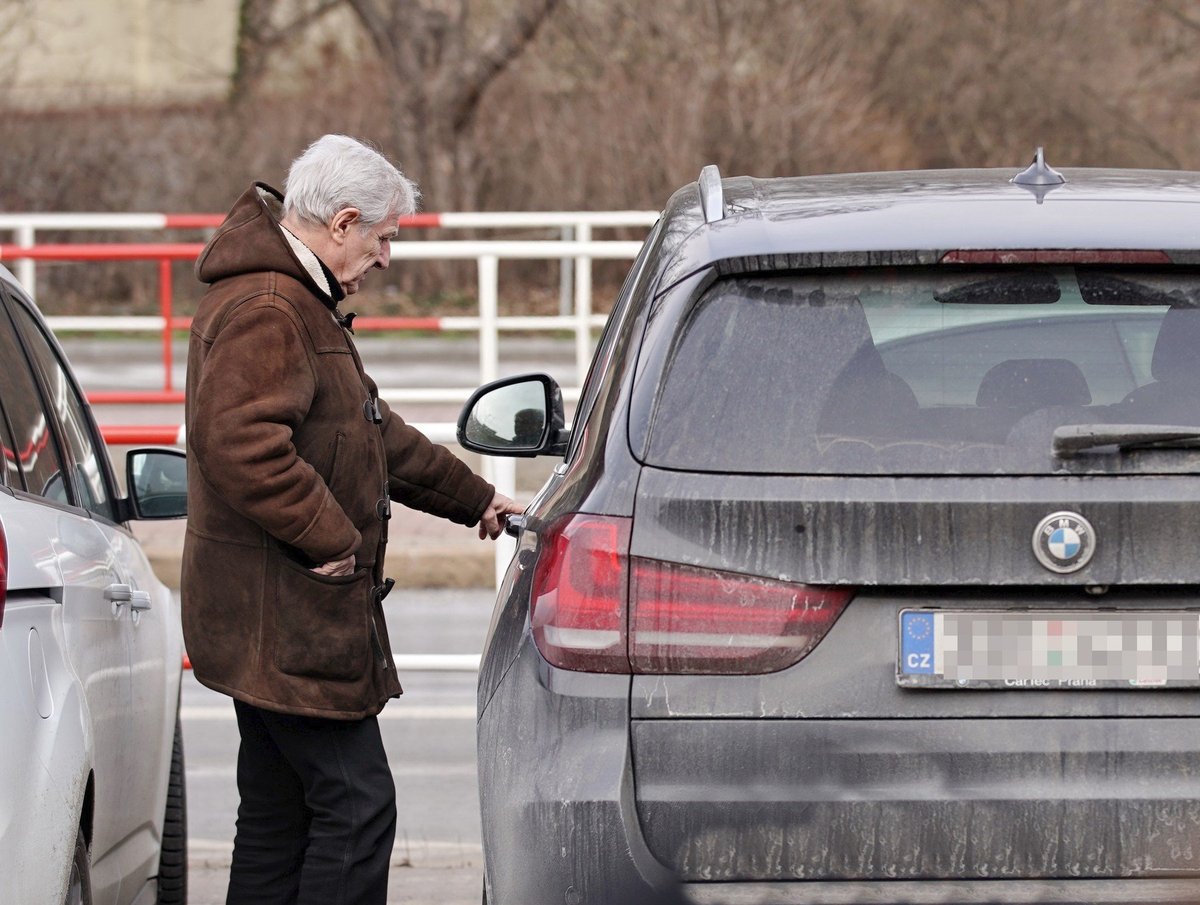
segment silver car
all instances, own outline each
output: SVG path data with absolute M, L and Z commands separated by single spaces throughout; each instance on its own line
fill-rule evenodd
M 0 882 L 0 903 L 73 903 L 116 905 L 182 903 L 186 900 L 186 816 L 179 706 L 182 648 L 178 617 L 170 592 L 156 577 L 128 526 L 131 519 L 180 517 L 187 511 L 183 454 L 173 450 L 133 450 L 127 458 L 129 496 L 123 496 L 112 472 L 107 450 L 66 360 L 36 308 L 6 269 L 0 267 L 0 608 Z

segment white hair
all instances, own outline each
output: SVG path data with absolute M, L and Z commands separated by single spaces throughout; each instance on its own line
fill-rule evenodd
M 344 135 L 328 134 L 316 140 L 292 163 L 285 181 L 284 213 L 316 225 L 327 225 L 338 211 L 351 207 L 360 210 L 362 229 L 368 229 L 393 216 L 404 216 L 415 212 L 419 195 L 415 184 L 407 178 L 380 153 L 359 141 Z

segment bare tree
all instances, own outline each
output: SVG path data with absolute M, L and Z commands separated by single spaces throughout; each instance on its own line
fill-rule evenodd
M 469 139 L 483 99 L 489 87 L 527 48 L 561 0 L 513 0 L 497 5 L 481 28 L 473 20 L 470 0 L 347 0 L 366 32 L 388 76 L 390 152 L 421 182 L 428 202 L 438 209 L 471 208 L 475 206 L 474 162 L 477 150 Z
M 1200 167 L 1200 0 L 841 0 L 369 0 L 241 0 L 236 102 L 53 109 L 30 105 L 8 111 L 0 170 L 0 200 L 8 210 L 222 210 L 253 176 L 278 184 L 297 150 L 323 132 L 339 131 L 373 140 L 422 184 L 429 209 L 587 209 L 656 207 L 713 161 L 727 174 L 764 176 L 947 166 L 1019 166 L 1043 143 L 1053 165 Z M 91 305 L 115 296 L 152 308 L 155 272 L 121 265 L 81 282 L 73 265 L 44 268 L 44 294 Z M 47 24 L 39 0 L 0 0 L 0 106 Z M 417 287 L 417 268 L 394 268 L 379 285 L 380 306 L 420 304 L 436 293 L 453 305 L 454 290 L 473 286 L 470 272 L 456 284 L 451 267 Z M 547 272 L 540 264 L 505 263 L 505 286 L 516 273 L 532 285 Z M 557 308 L 557 275 L 551 275 L 552 291 L 524 294 L 519 303 Z M 595 278 L 619 285 L 625 262 L 600 263 Z
M 328 13 L 345 4 L 343 0 L 240 0 L 238 11 L 238 30 L 235 51 L 235 64 L 230 86 L 230 97 L 234 102 L 243 101 L 268 68 L 271 57 L 306 33 L 309 28 Z
M 496 102 L 481 111 L 476 141 L 488 151 L 479 168 L 484 207 L 604 208 L 660 206 L 673 188 L 695 179 L 703 165 L 717 162 L 724 174 L 787 175 L 851 169 L 869 163 L 883 169 L 912 162 L 906 135 L 889 131 L 873 106 L 871 72 L 863 63 L 864 44 L 854 39 L 852 8 L 840 0 L 744 0 L 738 3 L 689 0 L 570 0 L 539 37 L 538 53 L 525 55 L 495 85 Z
M 1200 6 L 1194 2 L 1101 3 L 1079 0 L 1048 4 L 1027 0 L 1008 0 L 1002 3 L 925 0 L 918 4 L 895 0 L 857 2 L 864 21 L 856 36 L 871 52 L 862 59 L 873 70 L 871 100 L 879 118 L 909 137 L 918 151 L 917 166 L 967 166 L 1012 165 L 1043 144 L 1051 160 L 1060 165 L 1178 167 L 1195 158 L 1196 140 L 1187 114 L 1196 101 L 1200 36 L 1190 22 L 1200 25 Z

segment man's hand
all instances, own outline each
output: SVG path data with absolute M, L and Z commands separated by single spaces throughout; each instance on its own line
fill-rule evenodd
M 507 515 L 519 515 L 524 511 L 522 507 L 506 496 L 497 492 L 480 518 L 478 535 L 481 540 L 487 538 L 496 539 L 503 531 Z
M 355 568 L 355 557 L 352 555 L 343 559 L 324 563 L 311 569 L 315 573 L 326 576 L 346 576 L 352 574 Z

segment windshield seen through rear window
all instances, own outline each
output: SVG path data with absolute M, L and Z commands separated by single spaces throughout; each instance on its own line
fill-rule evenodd
M 1111 443 L 1069 452 L 1055 448 L 1055 433 L 1068 426 L 1109 431 L 1149 425 L 1195 426 L 1200 438 L 1200 274 L 1188 269 L 1122 269 L 1076 266 L 1020 266 L 977 268 L 946 265 L 738 276 L 716 281 L 699 297 L 680 325 L 660 383 L 648 448 L 648 464 L 677 469 L 746 473 L 813 474 L 1036 474 L 1060 471 L 1170 473 L 1200 470 L 1200 454 L 1194 449 L 1121 449 Z

